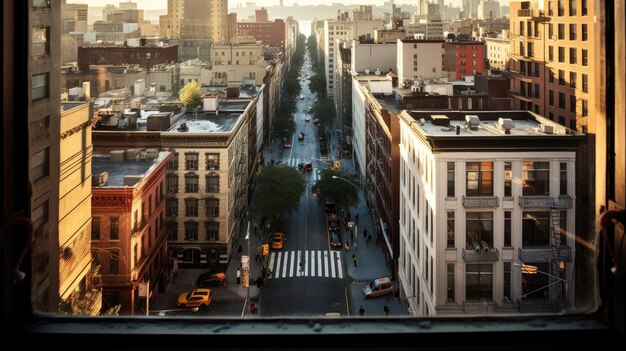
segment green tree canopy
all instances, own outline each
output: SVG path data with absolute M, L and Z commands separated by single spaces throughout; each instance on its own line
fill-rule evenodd
M 334 202 L 340 207 L 347 208 L 357 206 L 359 202 L 358 191 L 358 179 L 352 175 L 338 170 L 333 170 L 328 168 L 320 170 L 320 179 L 314 184 L 313 191 L 317 194 L 319 202 L 318 204 L 321 208 L 328 202 Z M 334 176 L 342 178 L 342 179 L 332 177 Z
M 185 107 L 189 109 L 193 109 L 201 105 L 202 100 L 200 88 L 199 84 L 194 80 L 186 84 L 180 91 L 179 96 L 179 100 Z
M 255 212 L 263 213 L 266 217 L 270 218 L 270 223 L 279 223 L 279 219 L 284 212 L 290 211 L 298 208 L 301 196 L 305 190 L 306 182 L 304 175 L 295 169 L 284 165 L 269 165 L 264 167 L 257 177 L 253 193 L 253 200 L 250 209 Z

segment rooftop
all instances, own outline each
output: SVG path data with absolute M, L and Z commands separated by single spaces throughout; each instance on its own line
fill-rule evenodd
M 241 116 L 243 111 L 231 112 L 222 112 L 221 107 L 217 114 L 207 114 L 199 112 L 197 115 L 193 114 L 186 114 L 167 130 L 168 132 L 191 133 L 229 133 L 234 129 Z M 180 128 L 186 126 L 188 129 Z
M 163 160 L 170 154 L 166 151 L 159 152 L 154 149 L 150 153 L 136 149 L 130 149 L 137 153 L 137 157 L 133 159 L 124 159 L 128 156 L 120 156 L 123 155 L 129 155 L 131 151 L 127 150 L 118 150 L 112 151 L 112 154 L 102 155 L 92 155 L 92 175 L 95 177 L 105 172 L 109 173 L 105 185 L 98 186 L 94 183 L 94 188 L 134 186 L 136 182 L 131 185 L 125 185 L 125 177 L 130 176 L 134 179 L 140 180 L 144 178 Z M 115 158 L 121 162 L 114 162 Z M 156 156 L 156 158 L 150 156 Z
M 530 111 L 517 110 L 489 111 L 421 111 L 407 111 L 418 123 L 413 124 L 414 128 L 419 128 L 426 136 L 439 137 L 453 136 L 457 138 L 470 137 L 501 137 L 506 134 L 512 136 L 533 136 L 547 138 L 551 138 L 582 134 L 543 117 Z M 506 133 L 502 125 L 507 126 L 511 133 Z M 456 132 L 457 126 L 460 130 L 458 135 Z M 475 118 L 466 116 L 477 116 Z M 472 123 L 476 127 L 471 127 Z
M 85 101 L 74 101 L 68 102 L 64 101 L 62 102 L 61 103 L 61 112 L 64 112 L 72 109 L 79 106 L 84 105 L 89 103 Z

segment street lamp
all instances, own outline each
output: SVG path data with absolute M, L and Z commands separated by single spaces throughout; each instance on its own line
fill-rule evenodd
M 353 237 L 352 237 L 355 250 L 355 252 L 357 248 L 357 244 L 356 240 L 358 236 L 358 232 L 357 225 L 358 224 L 354 223 L 354 230 L 352 231 Z M 343 181 L 347 182 L 353 186 L 359 191 L 361 190 L 358 186 L 351 181 L 345 178 L 333 175 L 332 178 L 335 179 L 343 180 Z
M 343 180 L 349 183 L 355 187 L 356 189 L 360 191 L 361 190 L 360 187 L 355 184 L 349 180 L 348 179 L 333 175 L 332 178 L 334 179 L 338 179 Z

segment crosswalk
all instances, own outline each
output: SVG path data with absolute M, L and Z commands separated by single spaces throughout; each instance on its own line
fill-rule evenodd
M 270 253 L 268 268 L 271 270 L 271 278 L 316 277 L 336 278 L 343 279 L 342 251 L 316 250 L 297 250 L 295 251 L 275 251 Z

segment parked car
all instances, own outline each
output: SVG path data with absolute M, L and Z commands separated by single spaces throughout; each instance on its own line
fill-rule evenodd
M 205 272 L 200 275 L 197 279 L 197 287 L 201 288 L 205 288 L 211 286 L 218 286 L 226 284 L 226 280 L 225 273 L 217 273 Z
M 185 292 L 179 295 L 177 302 L 177 306 L 181 308 L 194 307 L 208 307 L 211 302 L 211 289 L 198 288 L 193 290 L 189 292 Z
M 338 231 L 330 231 L 329 234 L 330 246 L 333 248 L 342 248 L 343 245 Z
M 339 219 L 337 214 L 335 213 L 329 213 L 327 214 L 327 218 L 328 230 L 331 231 L 339 231 Z
M 383 277 L 374 280 L 366 284 L 363 289 L 363 293 L 365 298 L 369 298 L 387 295 L 392 293 L 394 289 L 390 277 Z
M 310 120 L 310 116 L 307 115 L 304 120 L 305 122 L 309 122 Z
M 271 241 L 271 245 L 272 249 L 283 249 L 284 245 L 285 238 L 285 234 L 281 232 L 275 232 L 272 236 Z

